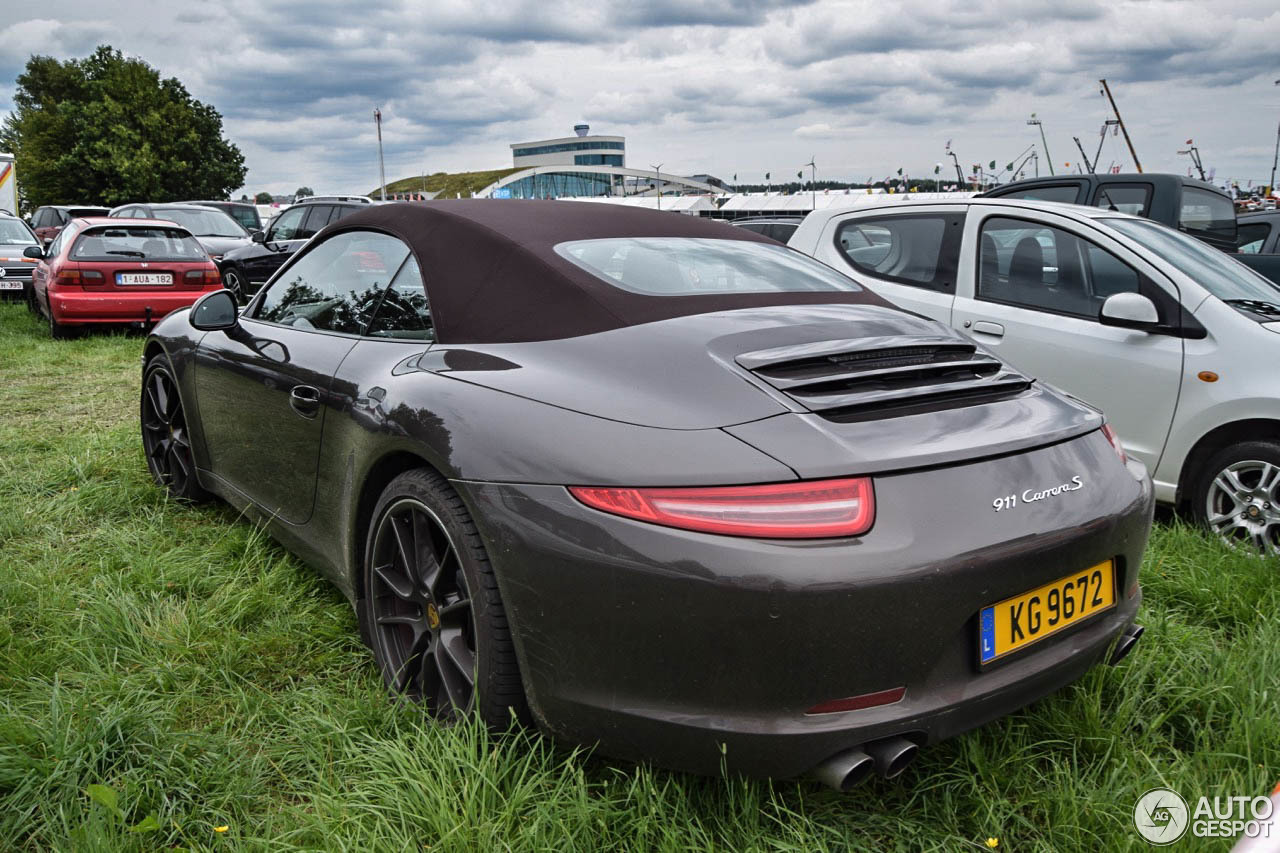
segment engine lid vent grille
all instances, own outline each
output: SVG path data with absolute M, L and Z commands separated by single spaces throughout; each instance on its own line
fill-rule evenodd
M 738 364 L 806 408 L 833 420 L 845 421 L 896 416 L 984 403 L 1022 393 L 1034 381 L 978 349 L 974 344 L 956 338 L 919 336 L 818 342 L 741 354 L 736 359 Z

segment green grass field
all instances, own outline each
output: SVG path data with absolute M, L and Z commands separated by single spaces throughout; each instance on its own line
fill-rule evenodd
M 1190 796 L 1267 793 L 1280 778 L 1280 592 L 1280 565 L 1230 552 L 1183 525 L 1158 526 L 1144 568 L 1146 638 L 1121 667 L 1099 667 L 1073 687 L 979 731 L 929 748 L 897 781 L 875 780 L 843 796 L 804 781 L 755 782 L 685 776 L 574 753 L 521 731 L 494 739 L 471 725 L 444 731 L 386 697 L 347 603 L 316 575 L 225 506 L 190 508 L 167 502 L 147 477 L 136 424 L 141 337 L 96 335 L 55 343 L 20 305 L 0 304 L 0 848 L 25 850 L 312 849 L 335 850 L 986 850 L 985 840 L 998 837 L 1000 851 L 1146 849 L 1130 824 L 1136 797 L 1160 784 Z M 1174 849 L 1199 849 L 1188 836 Z

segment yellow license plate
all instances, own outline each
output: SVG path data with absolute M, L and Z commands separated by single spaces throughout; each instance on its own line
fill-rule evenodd
M 1113 563 L 1109 560 L 1022 594 L 983 608 L 979 620 L 979 640 L 980 662 L 985 664 L 1023 648 L 1114 606 L 1115 600 Z

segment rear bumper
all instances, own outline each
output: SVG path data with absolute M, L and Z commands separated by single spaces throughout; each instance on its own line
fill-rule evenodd
M 82 292 L 55 290 L 48 294 L 50 306 L 54 318 L 58 323 L 67 325 L 109 323 L 128 323 L 159 319 L 172 311 L 189 306 L 208 291 L 204 290 L 180 290 L 127 292 L 117 291 Z
M 1142 466 L 1122 467 L 1099 432 L 1048 448 L 954 467 L 876 478 L 877 522 L 869 535 L 853 540 L 785 542 L 720 537 L 663 528 L 597 513 L 577 504 L 562 487 L 459 482 L 474 511 L 496 570 L 513 628 L 530 705 L 543 730 L 572 743 L 598 744 L 603 753 L 701 773 L 785 777 L 803 774 L 833 754 L 894 734 L 926 745 L 1019 709 L 1081 677 L 1134 620 L 1141 598 L 1136 581 L 1151 522 L 1154 495 Z M 979 609 L 1108 559 L 1116 561 L 1116 606 L 984 669 L 977 664 Z M 1013 489 L 1067 481 L 1081 473 L 1090 489 L 995 514 L 991 501 Z M 898 688 L 907 691 L 895 704 L 827 714 L 806 714 L 818 703 Z

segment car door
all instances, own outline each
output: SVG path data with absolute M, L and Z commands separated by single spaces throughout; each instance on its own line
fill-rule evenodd
M 961 258 L 962 275 L 953 313 L 953 324 L 1027 374 L 1056 386 L 1102 410 L 1118 430 L 1126 450 L 1154 470 L 1163 451 L 1180 392 L 1184 339 L 1169 335 L 1105 326 L 1096 320 L 1103 301 L 1116 292 L 1139 292 L 1153 299 L 1164 323 L 1176 324 L 1180 311 L 1175 284 L 1144 260 L 1101 231 L 1055 214 L 1024 208 L 971 208 Z
M 949 323 L 955 288 L 955 277 L 965 215 L 963 208 L 932 206 L 900 211 L 878 210 L 835 216 L 820 237 L 819 258 L 849 273 L 895 305 L 945 323 Z
M 268 279 L 306 240 L 304 226 L 311 205 L 303 205 L 289 208 L 279 215 L 272 224 L 266 235 L 264 243 L 258 245 L 258 250 L 240 262 L 251 283 L 260 284 Z
M 213 473 L 273 516 L 295 525 L 308 522 L 314 507 L 320 445 L 327 411 L 342 406 L 342 397 L 332 392 L 333 375 L 363 332 L 391 277 L 409 252 L 402 242 L 384 234 L 359 231 L 342 233 L 307 249 L 252 303 L 233 330 L 206 334 L 197 348 L 195 385 L 208 462 Z

